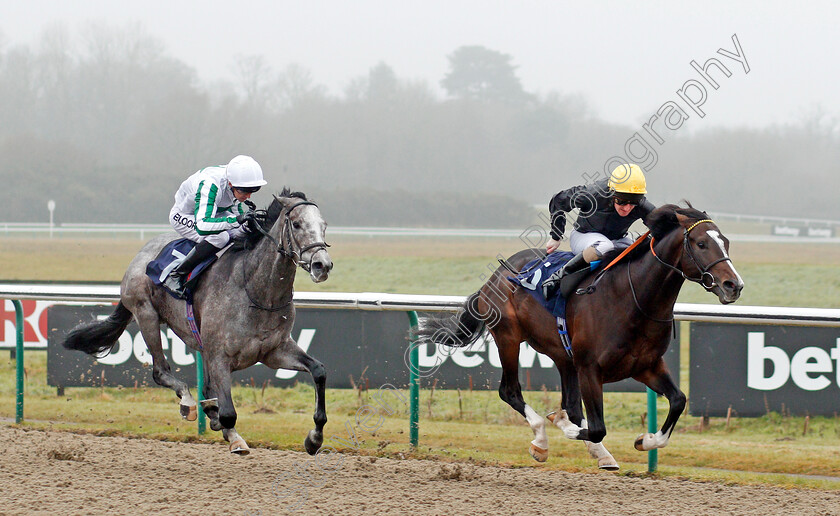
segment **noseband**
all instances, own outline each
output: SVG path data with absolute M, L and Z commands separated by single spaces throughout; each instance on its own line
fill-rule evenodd
M 714 223 L 711 219 L 704 219 L 694 223 L 684 231 L 683 242 L 683 246 L 686 253 L 700 273 L 700 277 L 692 277 L 688 275 L 680 269 L 662 260 L 656 253 L 653 248 L 654 240 L 652 236 L 650 243 L 650 248 L 653 255 L 661 264 L 677 272 L 685 279 L 700 284 L 705 290 L 710 291 L 717 285 L 713 275 L 709 272 L 712 267 L 719 263 L 726 261 L 731 261 L 730 257 L 725 256 L 714 261 L 703 267 L 696 258 L 693 253 L 689 244 L 689 233 L 698 225 L 705 222 Z M 710 280 L 709 284 L 705 283 L 707 278 Z

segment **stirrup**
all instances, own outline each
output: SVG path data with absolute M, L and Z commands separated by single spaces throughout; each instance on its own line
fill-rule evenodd
M 163 284 L 171 293 L 182 299 L 186 299 L 186 282 L 184 277 L 175 273 L 171 273 L 164 281 Z

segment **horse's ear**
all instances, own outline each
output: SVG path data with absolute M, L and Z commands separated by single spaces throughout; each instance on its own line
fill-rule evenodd
M 678 212 L 674 212 L 677 220 L 679 224 L 683 226 L 687 226 L 689 221 L 693 220 L 692 219 Z

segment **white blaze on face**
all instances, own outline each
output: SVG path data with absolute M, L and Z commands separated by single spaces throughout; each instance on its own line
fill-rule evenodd
M 719 247 L 724 257 L 729 258 L 729 256 L 726 250 L 725 245 L 721 236 L 719 232 L 715 230 L 710 230 L 706 232 Z M 740 285 L 743 285 L 743 281 L 732 264 L 731 260 L 726 262 L 736 277 Z

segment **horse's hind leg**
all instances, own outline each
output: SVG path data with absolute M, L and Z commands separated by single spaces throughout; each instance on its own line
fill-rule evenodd
M 686 396 L 676 385 L 667 370 L 664 360 L 660 358 L 655 367 L 634 378 L 649 387 L 657 393 L 666 397 L 669 402 L 669 411 L 663 426 L 656 434 L 648 433 L 640 435 L 633 444 L 638 451 L 646 451 L 665 447 L 668 443 L 676 424 L 686 405 Z
M 315 385 L 316 401 L 316 406 L 313 418 L 316 427 L 308 433 L 304 443 L 306 451 L 311 455 L 315 455 L 323 443 L 323 429 L 327 421 L 325 405 L 325 390 L 326 372 L 323 364 L 306 353 L 290 338 L 286 344 L 272 351 L 263 361 L 266 366 L 276 369 L 285 369 L 301 371 L 308 371 L 312 376 Z
M 529 448 L 530 455 L 538 462 L 545 462 L 548 457 L 548 440 L 545 428 L 545 420 L 526 404 L 522 395 L 518 375 L 519 347 L 520 339 L 501 331 L 497 328 L 492 333 L 497 345 L 503 370 L 502 377 L 499 388 L 499 396 L 526 419 L 535 436 Z
M 160 327 L 161 322 L 157 313 L 147 305 L 146 306 L 136 307 L 134 313 L 144 339 L 153 361 L 153 379 L 157 384 L 174 390 L 180 401 L 180 413 L 183 418 L 189 421 L 195 421 L 197 417 L 197 403 L 190 393 L 188 385 L 173 375 L 163 352 Z

